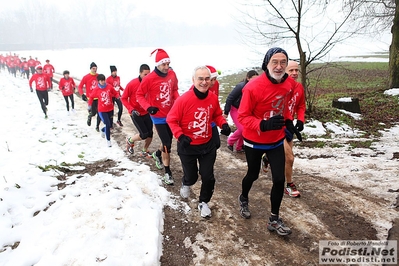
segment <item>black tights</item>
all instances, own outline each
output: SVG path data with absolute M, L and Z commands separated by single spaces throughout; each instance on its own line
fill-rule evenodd
M 41 107 L 45 115 L 47 115 L 47 106 L 49 101 L 48 96 L 48 91 L 46 90 L 44 91 L 36 90 L 36 93 L 38 98 L 41 105 Z
M 248 199 L 248 195 L 254 181 L 258 179 L 261 165 L 262 154 L 266 152 L 271 170 L 273 186 L 272 187 L 270 196 L 271 206 L 271 212 L 278 216 L 280 207 L 284 193 L 285 173 L 285 162 L 284 145 L 279 145 L 276 149 L 266 150 L 255 149 L 245 146 L 245 152 L 248 168 L 246 176 L 242 179 L 242 196 Z
M 66 104 L 67 111 L 69 111 L 69 102 L 68 98 L 69 98 L 71 102 L 71 106 L 73 110 L 74 108 L 74 98 L 73 94 L 72 94 L 68 96 L 64 96 L 64 97 Z

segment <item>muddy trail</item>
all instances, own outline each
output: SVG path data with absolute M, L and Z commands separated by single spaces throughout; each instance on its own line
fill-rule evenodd
M 378 218 L 388 216 L 397 217 L 397 203 L 394 209 L 391 202 L 344 182 L 332 181 L 320 175 L 310 175 L 294 168 L 294 180 L 301 194 L 301 198 L 294 198 L 284 195 L 280 215 L 286 224 L 294 233 L 283 237 L 267 230 L 267 222 L 270 212 L 270 192 L 272 184 L 270 173 L 261 173 L 259 179 L 255 182 L 249 195 L 250 201 L 251 218 L 247 220 L 242 218 L 239 213 L 238 197 L 241 190 L 241 181 L 246 172 L 246 163 L 245 154 L 232 153 L 226 146 L 226 137 L 221 135 L 222 146 L 217 152 L 217 159 L 215 165 L 215 174 L 216 182 L 214 195 L 209 205 L 212 211 L 212 216 L 209 220 L 201 218 L 197 209 L 200 181 L 192 187 L 192 192 L 188 200 L 181 199 L 179 193 L 182 173 L 180 161 L 176 153 L 176 139 L 173 140 L 171 159 L 171 168 L 175 182 L 174 186 L 165 186 L 174 199 L 174 205 L 164 207 L 163 254 L 160 260 L 162 265 L 168 266 L 175 265 L 319 265 L 319 240 L 379 240 L 378 233 L 385 229 L 379 227 Z M 122 119 L 124 127 L 116 126 L 112 133 L 113 141 L 118 143 L 121 149 L 126 150 L 125 137 L 136 133 L 129 116 L 124 114 Z M 125 152 L 132 161 L 146 164 L 157 174 L 161 175 L 165 172 L 156 168 L 153 159 Z M 388 239 L 398 239 L 397 222 L 388 235 Z M 155 133 L 150 149 L 152 151 L 159 146 L 159 140 Z M 135 150 L 141 150 L 143 143 L 136 143 Z M 315 158 L 308 158 L 310 163 Z

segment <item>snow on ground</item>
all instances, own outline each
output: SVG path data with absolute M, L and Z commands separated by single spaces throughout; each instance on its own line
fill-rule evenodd
M 35 93 L 30 93 L 27 79 L 15 78 L 4 72 L 0 74 L 0 90 L 2 94 L 0 101 L 0 111 L 3 115 L 2 140 L 0 147 L 0 265 L 92 265 L 100 262 L 104 265 L 158 265 L 162 253 L 163 209 L 165 205 L 173 206 L 174 199 L 163 187 L 158 176 L 147 167 L 128 160 L 117 145 L 109 148 L 99 134 L 86 125 L 86 106 L 80 99 L 76 99 L 76 113 L 67 114 L 64 100 L 58 91 L 50 92 L 49 118 L 45 120 Z M 374 194 L 393 201 L 395 194 L 387 192 L 389 188 L 398 189 L 398 160 L 392 158 L 394 152 L 398 151 L 399 126 L 383 132 L 383 137 L 369 149 L 353 149 L 346 145 L 340 148 L 294 148 L 297 155 L 294 167 L 308 174 L 320 174 L 324 177 L 362 187 Z M 83 163 L 87 164 L 107 159 L 117 162 L 113 170 L 120 171 L 119 176 L 104 171 L 91 176 L 87 173 L 69 177 L 63 190 L 57 188 L 59 172 L 51 171 L 43 172 L 39 166 Z M 344 141 L 357 136 L 359 132 L 336 122 L 327 123 L 325 128 L 319 121 L 307 121 L 304 132 L 310 140 L 334 141 L 320 138 L 330 130 L 337 140 Z M 332 157 L 309 160 L 304 157 L 327 155 Z M 129 77 L 134 78 L 139 61 Z M 190 76 L 181 79 L 188 84 Z M 11 247 L 19 242 L 18 248 Z M 71 169 L 82 169 L 76 166 Z M 90 63 L 88 59 L 87 70 Z

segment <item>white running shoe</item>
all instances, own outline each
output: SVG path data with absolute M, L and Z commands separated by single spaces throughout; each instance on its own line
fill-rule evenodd
M 190 192 L 191 192 L 190 186 L 187 186 L 182 184 L 180 191 L 180 194 L 182 198 L 186 199 L 190 196 Z
M 203 202 L 201 202 L 200 204 L 199 202 L 198 208 L 200 212 L 201 217 L 206 218 L 210 218 L 211 216 L 211 211 L 208 206 L 207 203 Z
M 174 183 L 173 177 L 170 175 L 172 174 L 166 173 L 165 174 L 162 178 L 162 181 L 167 185 L 173 185 Z
M 108 147 L 112 147 L 112 144 L 110 140 L 107 140 L 107 145 Z

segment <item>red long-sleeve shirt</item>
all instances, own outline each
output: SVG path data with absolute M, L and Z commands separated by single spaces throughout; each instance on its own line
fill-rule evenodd
M 216 80 L 213 86 L 209 88 L 209 92 L 210 91 L 217 95 L 218 97 L 219 95 L 219 84 L 218 80 Z
M 29 82 L 29 86 L 32 87 L 32 83 L 35 82 L 36 90 L 43 91 L 47 90 L 50 86 L 50 82 L 49 81 L 48 76 L 42 73 L 42 74 L 35 73 L 30 79 Z
M 97 73 L 93 74 L 94 73 L 90 73 L 86 75 L 85 75 L 80 82 L 78 88 L 80 95 L 82 95 L 84 94 L 83 87 L 85 86 L 86 91 L 86 95 L 89 99 L 93 89 L 97 88 L 98 83 L 97 78 L 98 74 Z
M 113 77 L 112 75 L 110 76 L 106 79 L 106 83 L 107 83 L 114 87 L 114 88 L 119 94 L 119 98 L 121 94 L 120 91 L 122 91 L 122 93 L 124 89 L 120 84 L 120 77 L 118 76 Z
M 76 86 L 74 81 L 73 78 L 69 77 L 68 79 L 62 78 L 60 79 L 59 84 L 59 88 L 64 96 L 68 96 L 72 94 L 73 94 L 74 90 Z
M 47 75 L 49 76 L 47 77 L 53 77 L 53 74 L 55 71 L 54 67 L 50 64 L 45 64 L 43 67 L 43 73 Z
M 136 95 L 137 90 L 140 85 L 140 79 L 139 77 L 130 81 L 126 86 L 121 97 L 121 100 L 124 106 L 126 107 L 129 112 L 129 114 L 131 114 L 133 110 L 134 110 L 140 113 L 140 115 L 144 115 L 148 113 L 142 106 L 138 103 Z
M 36 60 L 32 59 L 30 59 L 26 62 L 28 62 L 28 66 L 31 67 L 35 67 L 36 65 Z
M 297 82 L 296 81 L 296 85 L 293 91 L 292 97 L 290 101 L 289 102 L 289 108 L 291 112 L 292 117 L 294 118 L 295 114 L 297 115 L 297 119 L 303 122 L 305 122 L 305 116 L 306 106 L 304 89 L 301 83 Z
M 115 97 L 119 97 L 118 92 L 116 92 L 114 88 L 110 85 L 108 84 L 107 83 L 105 88 L 101 88 L 97 86 L 91 93 L 91 95 L 88 101 L 88 105 L 91 106 L 94 99 L 98 98 L 98 112 L 109 112 L 113 110 L 114 110 L 114 104 L 112 98 Z
M 288 103 L 292 96 L 293 89 L 296 85 L 294 80 L 290 76 L 283 83 L 274 84 L 267 78 L 266 74 L 262 74 L 257 78 L 247 83 L 242 92 L 242 97 L 238 111 L 238 120 L 243 126 L 243 138 L 257 144 L 273 144 L 285 138 L 285 133 L 284 128 L 277 130 L 271 130 L 263 132 L 260 129 L 260 124 L 262 120 L 267 120 L 276 115 L 283 115 L 285 119 L 292 119 L 292 116 L 288 107 Z
M 143 79 L 137 91 L 136 96 L 139 103 L 146 111 L 150 107 L 156 107 L 160 109 L 156 114 L 151 116 L 158 118 L 165 118 L 176 100 L 179 96 L 178 89 L 178 80 L 174 71 L 170 69 L 169 70 L 166 77 L 162 77 L 157 74 L 154 70 Z
M 207 143 L 212 137 L 212 131 L 211 122 L 214 121 L 220 127 L 227 122 L 222 115 L 222 111 L 219 104 L 218 97 L 213 93 L 209 93 L 205 99 L 199 99 L 195 94 L 194 90 L 189 90 L 177 99 L 167 116 L 167 122 L 175 138 L 177 139 L 183 134 L 193 139 L 190 145 L 199 145 Z

